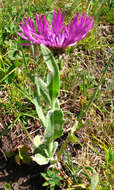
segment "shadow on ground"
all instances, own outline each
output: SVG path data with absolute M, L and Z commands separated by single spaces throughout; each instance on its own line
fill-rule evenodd
M 41 166 L 40 166 L 35 163 L 34 162 L 29 165 L 23 165 L 19 166 L 15 161 L 13 157 L 7 160 L 4 159 L 0 160 L 0 190 L 4 189 L 3 186 L 5 184 L 9 183 L 11 184 L 11 188 L 10 190 L 44 190 L 50 189 L 47 187 L 42 187 L 42 183 L 43 184 L 45 180 L 44 179 L 41 175 L 40 173 L 45 172 L 48 166 L 49 165 Z

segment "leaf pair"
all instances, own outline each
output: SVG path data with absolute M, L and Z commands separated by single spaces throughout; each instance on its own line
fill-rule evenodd
M 34 139 L 34 150 L 35 156 L 34 156 L 31 158 L 39 164 L 42 165 L 46 164 L 51 160 L 53 160 L 53 157 L 57 148 L 58 144 L 59 143 L 53 141 L 55 140 L 61 136 L 63 131 L 62 129 L 63 121 L 64 123 L 62 111 L 60 110 L 55 110 L 53 111 L 49 111 L 46 117 L 47 126 L 46 127 L 43 141 L 42 141 L 40 136 L 36 136 Z

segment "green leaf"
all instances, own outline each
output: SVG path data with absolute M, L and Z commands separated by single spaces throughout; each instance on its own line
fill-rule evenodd
M 105 156 L 107 163 L 109 160 L 109 156 L 110 158 L 109 151 L 108 149 L 107 149 L 105 149 Z
M 59 93 L 60 79 L 58 65 L 56 63 L 55 59 L 52 54 L 50 50 L 46 47 L 43 45 L 41 45 L 41 49 L 43 54 L 44 59 L 46 62 L 48 68 L 50 72 L 48 75 L 47 80 L 47 85 L 49 92 L 50 100 L 51 98 L 52 107 L 54 110 L 55 104 L 55 102 L 57 97 Z
M 58 145 L 58 143 L 56 142 L 48 144 L 48 147 L 47 144 L 43 144 L 43 140 L 41 140 L 41 136 L 37 135 L 34 139 L 33 141 L 34 145 L 34 155 L 36 156 L 32 156 L 32 159 L 40 165 L 42 165 L 46 164 L 51 160 L 53 160 L 53 155 L 54 155 Z
M 7 74 L 11 72 L 13 73 L 8 76 L 8 78 L 6 79 L 7 80 L 8 84 L 11 84 L 13 80 L 15 79 L 15 72 L 14 69 L 16 68 L 16 65 L 15 64 L 13 64 L 9 68 L 7 72 Z M 13 70 L 14 72 L 12 72 Z M 7 80 L 8 79 L 8 80 Z
M 49 158 L 50 156 L 51 162 L 55 162 L 55 159 L 54 161 L 53 157 L 56 151 L 58 146 L 58 142 L 53 142 L 53 140 L 50 144 L 50 142 L 47 143 L 46 141 L 46 150 L 45 151 L 48 156 Z
M 40 105 L 40 90 L 38 80 L 39 80 L 37 76 L 35 76 L 34 79 L 34 89 L 35 87 L 34 94 L 34 100 L 33 101 L 36 108 L 37 113 L 44 127 L 46 127 L 46 123 L 44 113 L 43 115 L 42 107 Z
M 16 67 L 12 66 L 11 66 L 5 76 L 1 79 L 0 78 L 0 82 L 1 84 L 4 80 L 8 79 L 6 80 L 10 80 L 7 82 L 8 84 L 12 82 L 12 79 L 11 78 L 12 76 L 14 80 L 14 73 L 16 69 Z M 11 77 L 10 76 L 11 74 Z M 10 77 L 10 78 L 9 79 L 9 77 Z
M 98 175 L 96 171 L 94 169 L 93 171 L 93 177 L 91 179 L 91 190 L 95 190 L 95 188 L 99 181 Z
M 41 140 L 41 136 L 37 135 L 33 140 L 34 145 L 33 149 L 34 147 L 34 156 L 32 156 L 32 159 L 37 163 L 40 165 L 44 165 L 48 163 L 50 159 L 48 152 L 46 149 L 45 145 L 43 144 L 43 140 Z
M 42 186 L 48 186 L 49 184 L 48 180 L 47 182 L 44 182 Z
M 55 109 L 60 109 L 60 107 L 59 100 L 57 98 L 55 104 Z
M 31 158 L 32 157 L 28 156 L 27 151 L 28 151 L 28 147 L 23 145 L 24 146 L 19 147 L 19 151 L 18 149 L 19 153 L 19 157 L 22 161 L 23 163 L 27 164 L 31 162 Z
M 90 170 L 92 172 L 93 176 L 91 176 L 93 177 L 89 176 L 91 180 L 91 190 L 95 190 L 96 187 L 99 181 L 98 173 L 97 173 L 95 169 L 89 166 L 85 167 L 85 169 Z
M 46 117 L 47 125 L 45 132 L 44 138 L 46 142 L 51 142 L 60 137 L 61 136 L 63 131 L 62 126 L 64 122 L 63 118 L 63 114 L 61 110 L 56 110 L 52 111 L 49 111 Z
M 4 186 L 5 190 L 10 190 L 10 184 L 8 183 L 6 184 L 4 184 Z
M 77 137 L 72 133 L 70 133 L 68 137 L 69 140 L 72 144 L 77 142 L 82 148 L 83 146 Z
M 21 89 L 20 86 L 18 86 L 14 81 L 13 83 L 20 92 L 32 103 L 34 104 L 33 99 L 27 94 L 25 90 Z
M 41 138 L 41 136 L 37 135 L 36 135 L 33 140 L 34 146 L 35 148 L 39 147 L 42 143 Z
M 47 102 L 51 103 L 51 102 L 48 89 L 47 86 L 47 85 L 43 80 L 39 78 L 39 80 L 38 81 L 40 90 L 43 96 Z
M 52 155 L 52 157 L 55 153 L 58 146 L 58 142 L 54 142 L 53 144 Z
M 114 161 L 114 151 L 112 151 L 111 154 L 111 161 Z
M 39 154 L 35 154 L 35 156 L 32 156 L 33 161 L 34 161 L 40 165 L 43 165 L 48 164 L 48 163 L 50 159 L 50 158 L 47 157 L 42 155 L 43 154 L 37 153 Z
M 60 160 L 60 158 L 64 153 L 66 151 L 67 147 L 68 140 L 66 139 L 62 144 L 61 148 L 60 149 L 57 154 L 58 160 Z
M 16 153 L 15 160 L 18 165 L 21 165 L 21 160 L 18 153 L 17 155 Z
M 14 152 L 8 151 L 10 152 L 8 152 L 5 154 L 7 158 L 9 158 L 13 156 L 14 156 Z

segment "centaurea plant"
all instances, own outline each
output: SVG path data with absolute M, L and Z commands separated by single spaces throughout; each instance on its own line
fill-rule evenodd
M 37 163 L 41 165 L 46 164 L 50 161 L 54 159 L 54 155 L 58 145 L 56 139 L 61 137 L 63 130 L 62 126 L 64 122 L 62 110 L 60 109 L 59 104 L 58 98 L 60 86 L 60 78 L 59 69 L 54 57 L 49 49 L 53 49 L 55 51 L 60 50 L 58 51 L 63 51 L 66 47 L 75 45 L 79 40 L 83 39 L 86 35 L 93 27 L 94 19 L 90 16 L 88 17 L 84 12 L 80 17 L 78 12 L 74 18 L 69 24 L 65 26 L 64 21 L 64 10 L 62 14 L 60 8 L 57 13 L 54 9 L 52 22 L 51 26 L 46 19 L 45 14 L 40 16 L 36 15 L 36 20 L 35 25 L 31 18 L 27 17 L 27 20 L 23 19 L 21 23 L 20 29 L 23 33 L 17 32 L 18 35 L 30 43 L 23 43 L 23 45 L 36 45 L 40 44 L 41 50 L 47 66 L 49 71 L 46 82 L 45 83 L 42 79 L 35 75 L 33 80 L 34 86 L 34 98 L 32 102 L 34 103 L 39 118 L 40 118 L 42 125 L 45 128 L 43 140 L 39 135 L 34 138 L 34 156 L 32 156 L 33 160 L 37 162 Z M 40 103 L 41 96 L 45 97 L 46 103 L 47 101 L 49 105 L 49 109 L 46 115 L 45 113 L 44 115 L 42 107 Z

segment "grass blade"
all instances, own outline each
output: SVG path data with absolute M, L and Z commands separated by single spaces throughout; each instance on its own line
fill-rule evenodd
M 109 60 L 107 65 L 106 65 L 103 73 L 96 89 L 97 90 L 95 90 L 93 95 L 89 103 L 83 111 L 82 109 L 82 113 L 81 111 L 78 118 L 78 121 L 81 121 L 83 117 L 88 111 L 95 99 L 98 92 L 100 86 L 104 77 L 104 76 L 106 73 L 110 64 L 111 64 L 112 60 L 112 55 Z

